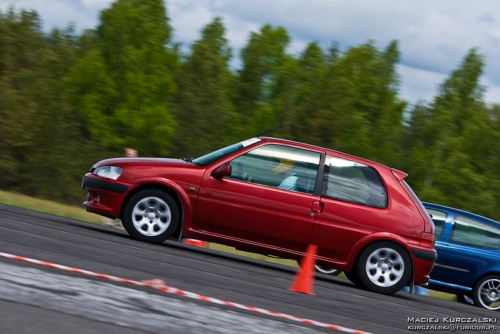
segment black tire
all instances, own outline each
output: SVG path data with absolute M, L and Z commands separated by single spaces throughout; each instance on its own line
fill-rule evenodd
M 412 273 L 412 262 L 410 257 L 403 247 L 392 242 L 386 241 L 381 241 L 370 245 L 361 252 L 356 264 L 356 271 L 360 285 L 372 291 L 383 294 L 392 294 L 399 291 L 410 281 Z
M 355 270 L 353 268 L 353 271 L 349 273 L 345 272 L 344 273 L 344 274 L 348 279 L 350 281 L 356 285 L 361 286 L 363 286 L 362 285 L 358 276 Z
M 473 299 L 476 306 L 490 310 L 496 311 L 500 310 L 500 275 L 488 275 L 479 280 L 476 284 L 473 291 Z M 493 304 L 488 304 L 488 302 L 494 300 Z
M 471 301 L 470 303 L 466 298 L 466 295 L 462 294 L 456 294 L 456 296 L 457 302 L 468 305 L 471 305 Z M 469 297 L 472 301 L 472 299 L 468 294 L 467 297 Z
M 124 209 L 122 218 L 123 226 L 133 239 L 155 244 L 160 243 L 171 237 L 178 227 L 180 223 L 180 215 L 178 206 L 174 199 L 168 194 L 163 191 L 156 189 L 146 189 L 138 192 L 131 197 L 127 202 Z M 141 204 L 144 208 L 144 220 L 138 221 L 142 214 L 136 214 L 141 211 Z M 145 216 L 151 213 L 151 216 Z
M 341 272 L 340 270 L 334 268 L 330 268 L 317 265 L 315 265 L 315 271 L 316 271 L 323 274 L 334 276 L 338 276 Z

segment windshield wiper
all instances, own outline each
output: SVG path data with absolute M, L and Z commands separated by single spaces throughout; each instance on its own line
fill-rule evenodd
M 189 157 L 185 158 L 180 159 L 186 162 L 190 163 L 195 159 L 192 157 Z

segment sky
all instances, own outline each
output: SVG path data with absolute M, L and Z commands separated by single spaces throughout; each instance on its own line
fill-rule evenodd
M 314 41 L 327 48 L 335 41 L 342 51 L 373 40 L 378 48 L 384 49 L 391 40 L 399 40 L 401 56 L 398 72 L 401 78 L 400 97 L 411 103 L 430 102 L 437 93 L 439 86 L 461 62 L 471 48 L 476 48 L 485 58 L 486 65 L 480 83 L 487 87 L 485 98 L 489 103 L 500 103 L 500 0 L 301 0 L 166 0 L 168 15 L 174 30 L 174 41 L 180 42 L 187 51 L 192 42 L 199 38 L 201 29 L 216 16 L 222 17 L 235 58 L 231 65 L 237 69 L 240 49 L 245 45 L 252 31 L 257 31 L 265 23 L 286 28 L 293 40 L 287 52 L 298 56 L 308 43 Z M 111 5 L 112 0 L 0 0 L 0 10 L 4 11 L 12 4 L 15 8 L 34 9 L 41 15 L 46 32 L 55 27 L 62 28 L 73 22 L 78 30 L 97 27 L 99 11 Z

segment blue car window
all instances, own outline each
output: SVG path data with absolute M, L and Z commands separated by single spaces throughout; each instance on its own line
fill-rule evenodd
M 438 239 L 441 235 L 444 228 L 446 217 L 446 213 L 442 211 L 426 208 L 427 212 L 431 215 L 431 218 L 435 226 L 435 238 Z
M 492 249 L 500 249 L 500 229 L 494 227 L 463 216 L 458 215 L 455 220 L 451 241 L 458 243 Z

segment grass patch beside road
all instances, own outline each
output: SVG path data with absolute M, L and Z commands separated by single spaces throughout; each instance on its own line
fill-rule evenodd
M 429 290 L 429 296 L 434 298 L 451 301 L 457 301 L 456 296 L 453 294 L 451 294 L 443 292 L 431 290 Z
M 102 220 L 100 216 L 85 211 L 85 209 L 79 206 L 68 205 L 32 197 L 16 193 L 4 191 L 0 191 L 0 204 L 2 204 L 19 207 L 36 211 L 55 215 L 68 218 L 75 219 L 96 224 L 101 224 Z

